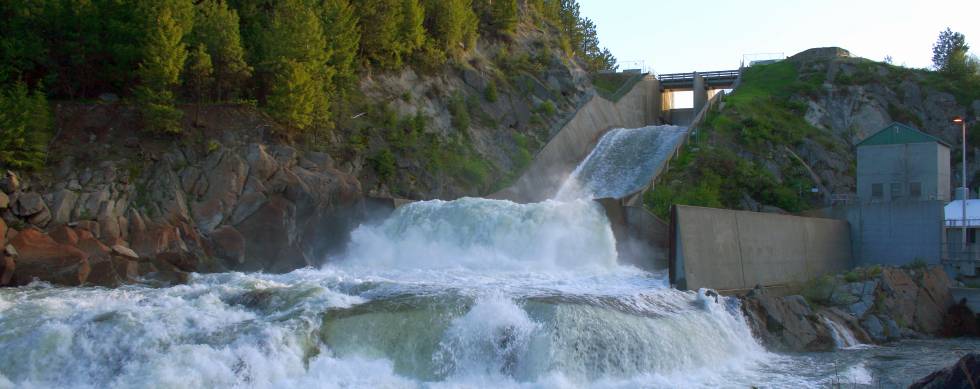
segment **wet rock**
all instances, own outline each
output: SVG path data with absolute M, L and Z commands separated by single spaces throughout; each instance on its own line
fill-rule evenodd
M 977 317 L 968 306 L 965 299 L 949 308 L 944 318 L 941 334 L 946 337 L 977 336 L 980 335 L 980 328 L 978 328 Z
M 861 321 L 863 327 L 871 338 L 877 342 L 882 342 L 887 340 L 884 327 L 878 317 L 874 315 L 869 315 Z
M 7 286 L 11 284 L 16 268 L 16 258 L 18 254 L 15 248 L 11 245 L 6 245 L 2 251 L 0 251 L 0 270 L 0 286 Z
M 885 329 L 885 334 L 889 340 L 894 340 L 902 338 L 902 331 L 900 326 L 896 322 L 896 321 L 890 318 L 886 318 L 884 321 Z
M 52 238 L 33 228 L 29 228 L 22 231 L 11 241 L 11 245 L 15 248 L 19 255 L 16 260 L 16 269 L 12 281 L 13 285 L 25 285 L 31 282 L 35 278 L 57 284 L 73 286 L 85 283 L 90 271 L 87 254 L 74 247 L 57 243 Z
M 222 226 L 214 231 L 210 236 L 215 248 L 215 254 L 221 258 L 230 261 L 235 264 L 242 264 L 245 259 L 245 240 L 241 233 L 233 227 L 229 226 Z
M 803 297 L 798 295 L 783 297 L 774 297 L 759 287 L 748 293 L 743 299 L 742 309 L 753 331 L 768 347 L 783 351 L 829 351 L 833 349 L 835 344 L 831 334 Z
M 923 378 L 910 386 L 909 389 L 976 389 L 980 383 L 980 354 L 976 353 L 970 353 L 961 358 L 956 364 L 935 372 Z
M 296 215 L 295 206 L 287 200 L 278 196 L 273 197 L 258 210 L 236 227 L 244 237 L 254 237 L 254 239 L 246 239 L 245 260 L 242 266 L 242 270 L 250 270 L 267 269 L 273 267 L 283 269 L 304 267 L 308 264 L 302 255 L 298 257 L 287 252 L 297 242 Z

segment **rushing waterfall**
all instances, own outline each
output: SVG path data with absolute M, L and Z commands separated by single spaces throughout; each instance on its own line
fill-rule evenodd
M 621 198 L 636 192 L 645 187 L 664 166 L 687 131 L 686 127 L 665 125 L 630 129 L 619 128 L 611 130 L 600 139 L 597 145 L 584 161 L 574 170 L 570 177 L 562 186 L 555 198 L 562 199 L 587 198 Z
M 848 327 L 826 317 L 822 317 L 822 320 L 830 331 L 833 338 L 837 349 L 844 349 L 858 346 L 862 344 L 860 341 L 858 341 L 853 333 Z
M 766 352 L 753 337 L 735 299 L 669 289 L 665 273 L 651 273 L 618 263 L 615 240 L 601 207 L 588 199 L 566 197 L 534 204 L 472 198 L 421 202 L 401 207 L 382 223 L 358 227 L 347 252 L 320 269 L 307 268 L 281 275 L 237 273 L 194 275 L 189 284 L 160 289 L 136 284 L 115 289 L 53 287 L 39 282 L 23 288 L 0 289 L 0 388 L 118 388 L 141 387 L 178 388 L 244 387 L 401 388 L 751 387 L 824 387 L 837 377 L 837 363 L 818 356 L 783 356 Z M 612 131 L 572 178 L 597 196 L 621 194 L 647 179 L 651 167 L 633 168 L 646 160 L 646 151 L 667 150 L 658 143 L 676 141 L 674 129 L 662 128 L 644 134 L 632 130 Z M 864 382 L 868 374 L 860 359 L 844 363 Z M 854 344 L 840 331 L 843 346 Z M 635 153 L 627 159 L 609 154 Z

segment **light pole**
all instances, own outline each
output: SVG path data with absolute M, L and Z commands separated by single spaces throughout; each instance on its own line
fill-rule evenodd
M 967 228 L 966 213 L 967 200 L 969 196 L 969 190 L 967 184 L 966 146 L 966 122 L 964 118 L 956 115 L 952 120 L 954 124 L 960 124 L 962 128 L 962 189 L 961 189 L 962 231 L 961 240 L 962 238 L 961 248 L 964 256 L 966 255 L 967 249 Z

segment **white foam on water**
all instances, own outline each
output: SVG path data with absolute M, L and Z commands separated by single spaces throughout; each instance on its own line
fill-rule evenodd
M 349 252 L 335 267 L 355 270 L 406 271 L 458 269 L 484 274 L 503 272 L 561 272 L 578 271 L 592 273 L 613 271 L 618 267 L 615 242 L 610 225 L 600 205 L 587 200 L 576 200 L 564 202 L 552 201 L 530 204 L 519 204 L 508 201 L 470 198 L 448 202 L 436 200 L 413 203 L 402 207 L 380 225 L 361 227 L 354 231 Z
M 663 125 L 630 129 L 620 128 L 611 130 L 605 134 L 583 162 L 579 164 L 554 197 L 563 200 L 585 198 L 621 198 L 636 192 L 647 186 L 664 166 L 687 131 L 686 127 Z
M 822 317 L 822 320 L 830 331 L 835 343 L 836 349 L 845 349 L 862 346 L 863 344 L 858 340 L 856 338 L 852 331 L 848 327 L 826 317 Z
M 0 291 L 0 388 L 361 388 L 607 388 L 822 387 L 828 382 L 827 368 L 811 375 L 802 374 L 812 359 L 769 354 L 754 338 L 735 299 L 669 289 L 666 273 L 651 273 L 618 264 L 615 237 L 601 207 L 588 199 L 619 194 L 645 184 L 684 132 L 679 128 L 611 131 L 565 187 L 561 199 L 529 204 L 473 198 L 420 202 L 402 207 L 379 225 L 360 226 L 353 234 L 349 252 L 320 269 L 305 268 L 283 275 L 230 273 L 194 276 L 188 285 L 156 289 L 140 286 L 117 288 L 58 288 L 42 283 Z M 868 369 L 858 364 L 843 375 L 854 382 L 870 382 Z M 841 346 L 855 343 L 838 327 Z

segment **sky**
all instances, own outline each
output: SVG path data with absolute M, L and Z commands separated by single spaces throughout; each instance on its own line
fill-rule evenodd
M 582 16 L 592 19 L 596 24 L 601 43 L 609 48 L 624 68 L 642 68 L 662 74 L 667 73 L 737 69 L 745 56 L 761 53 L 772 53 L 788 56 L 812 47 L 838 46 L 849 50 L 853 55 L 880 61 L 891 55 L 894 64 L 920 68 L 931 67 L 932 47 L 940 32 L 947 27 L 964 34 L 973 54 L 980 54 L 980 0 L 934 0 L 920 1 L 898 0 L 885 1 L 851 0 L 744 0 L 738 1 L 706 0 L 696 1 L 612 0 L 579 0 Z

